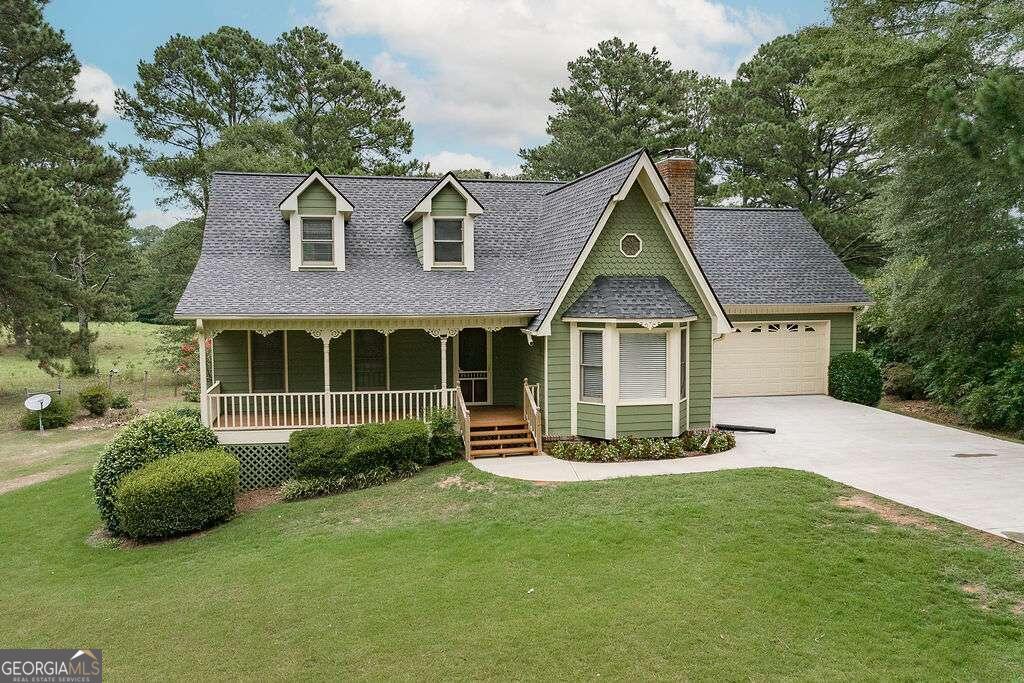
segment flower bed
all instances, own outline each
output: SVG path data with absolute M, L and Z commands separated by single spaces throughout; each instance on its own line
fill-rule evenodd
M 647 438 L 628 436 L 609 441 L 587 440 L 570 440 L 553 442 L 545 446 L 545 451 L 552 456 L 560 459 L 585 462 L 611 462 L 670 459 L 724 452 L 735 446 L 735 438 L 731 433 L 712 429 L 703 429 L 684 432 L 680 437 L 669 439 Z

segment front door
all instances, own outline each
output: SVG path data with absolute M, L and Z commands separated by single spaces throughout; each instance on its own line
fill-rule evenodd
M 458 337 L 458 367 L 459 385 L 467 405 L 482 405 L 490 403 L 490 354 L 489 350 L 490 334 L 481 328 L 462 329 Z

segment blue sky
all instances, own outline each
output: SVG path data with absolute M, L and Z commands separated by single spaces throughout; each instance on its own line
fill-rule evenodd
M 52 0 L 45 13 L 50 23 L 64 31 L 84 69 L 79 79 L 79 94 L 98 103 L 108 126 L 107 139 L 120 144 L 136 141 L 130 128 L 112 112 L 113 88 L 132 88 L 139 60 L 150 60 L 154 49 L 175 33 L 198 36 L 224 25 L 240 26 L 267 42 L 295 25 L 312 24 L 325 30 L 345 51 L 385 81 L 402 89 L 407 95 L 407 115 L 415 127 L 414 156 L 431 161 L 435 170 L 471 166 L 511 171 L 518 165 L 517 149 L 543 142 L 550 89 L 565 80 L 565 64 L 599 41 L 616 34 L 645 48 L 654 45 L 676 65 L 728 77 L 761 43 L 777 35 L 826 19 L 825 0 L 634 0 L 630 2 L 559 0 L 291 0 Z M 160 190 L 144 175 L 135 171 L 127 180 L 139 224 L 168 224 L 186 213 L 185 209 L 164 211 L 155 205 Z

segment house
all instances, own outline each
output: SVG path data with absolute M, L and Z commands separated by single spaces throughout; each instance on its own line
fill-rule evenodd
M 722 396 L 826 393 L 828 357 L 855 348 L 857 314 L 870 302 L 867 294 L 797 210 L 694 207 L 694 161 L 676 157 L 656 161 L 640 150 L 570 182 L 438 179 L 428 178 L 227 173 L 214 174 L 201 256 L 175 314 L 193 320 L 212 352 L 209 374 L 203 361 L 201 405 L 204 419 L 239 456 L 269 464 L 280 460 L 290 431 L 312 425 L 344 425 L 426 415 L 438 407 L 455 407 L 472 456 L 535 453 L 544 434 L 612 438 L 619 435 L 666 436 L 713 424 L 713 399 Z

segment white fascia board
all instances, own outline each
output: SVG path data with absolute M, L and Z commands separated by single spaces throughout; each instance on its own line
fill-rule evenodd
M 279 208 L 286 217 L 290 214 L 298 211 L 298 197 L 314 182 L 319 182 L 334 196 L 336 203 L 336 211 L 340 213 L 351 214 L 354 209 L 353 205 L 326 179 L 320 171 L 315 169 L 281 202 Z
M 434 196 L 446 187 L 451 186 L 466 200 L 466 214 L 472 216 L 483 214 L 483 208 L 462 184 L 454 174 L 448 172 L 424 197 L 413 209 L 409 211 L 403 219 L 403 222 L 408 223 L 423 215 L 430 213 L 432 208 L 432 200 Z

